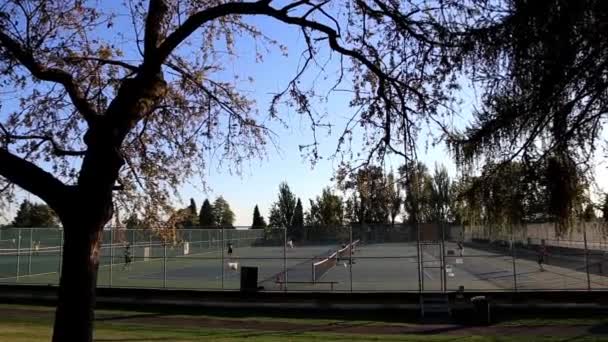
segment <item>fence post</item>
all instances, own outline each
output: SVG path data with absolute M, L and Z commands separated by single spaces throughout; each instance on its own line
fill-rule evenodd
M 586 270 L 587 284 L 587 288 L 589 292 L 591 289 L 590 279 L 589 268 L 588 256 L 589 252 L 588 250 L 587 239 L 586 228 L 587 224 L 583 222 L 583 235 L 584 239 L 585 255 L 585 264 Z
M 441 265 L 440 272 L 441 270 L 442 287 L 442 291 L 445 293 L 447 290 L 447 277 L 446 270 L 445 249 L 445 225 L 442 221 L 440 224 L 441 230 L 441 244 L 440 248 L 441 262 L 440 260 Z
M 60 247 L 59 251 L 60 253 L 58 270 L 59 268 L 59 276 L 61 276 L 62 269 L 63 253 L 63 245 L 64 243 L 63 238 L 64 240 L 63 233 L 63 229 L 61 229 L 59 230 L 60 240 Z
M 110 245 L 109 243 L 110 249 L 110 253 L 109 274 L 109 285 L 110 289 L 112 287 L 113 279 L 113 272 L 114 252 L 114 227 L 110 227 Z
M 423 265 L 421 264 L 423 263 L 421 250 L 420 237 L 420 230 L 419 226 L 417 222 L 415 222 L 414 225 L 416 232 L 417 256 L 418 272 L 419 292 L 422 293 L 424 285 L 424 280 L 422 274 L 423 270 L 422 269 Z
M 224 232 L 224 228 L 222 225 L 221 230 L 221 240 L 220 244 L 221 254 L 221 288 L 223 291 L 224 287 L 224 270 L 225 266 L 224 253 L 224 245 L 226 245 L 225 240 Z
M 510 237 L 511 243 L 511 247 L 512 263 L 513 273 L 514 287 L 514 291 L 516 291 L 517 293 L 518 288 L 517 281 L 516 262 L 514 239 L 513 227 L 511 224 L 511 239 Z
M 284 236 L 283 243 L 283 284 L 283 288 L 285 292 L 287 292 L 288 280 L 287 270 L 286 267 L 287 257 L 286 253 L 287 235 L 287 229 L 288 228 L 284 227 L 283 232 L 283 238 Z
M 22 239 L 21 233 L 22 229 L 20 228 L 18 228 L 18 237 L 17 256 L 17 262 L 16 275 L 16 279 L 17 283 L 19 281 L 20 271 L 20 265 L 21 245 L 21 237 Z
M 350 288 L 350 292 L 353 292 L 353 284 L 352 267 L 353 261 L 352 257 L 353 247 L 354 249 L 353 242 L 353 238 L 352 225 L 349 225 L 350 242 L 349 255 L 349 276 Z
M 166 288 L 167 282 L 167 242 L 164 238 L 163 240 L 163 288 Z
M 34 228 L 30 228 L 30 236 L 29 247 L 28 266 L 28 273 L 26 274 L 30 275 L 32 274 L 31 270 L 32 260 L 32 243 L 33 239 L 32 237 Z

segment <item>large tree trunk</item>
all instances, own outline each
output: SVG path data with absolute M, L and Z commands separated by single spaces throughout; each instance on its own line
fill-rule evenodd
M 82 219 L 72 221 L 64 225 L 64 244 L 61 276 L 58 294 L 58 303 L 55 318 L 53 342 L 66 341 L 92 341 L 93 331 L 95 300 L 95 295 L 100 253 L 100 247 L 103 227 L 107 221 L 102 219 L 93 222 L 81 216 Z

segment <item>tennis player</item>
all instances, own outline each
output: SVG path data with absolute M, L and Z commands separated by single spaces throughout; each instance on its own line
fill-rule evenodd
M 128 243 L 125 245 L 124 256 L 124 260 L 123 271 L 129 269 L 132 261 L 132 259 L 130 247 L 130 243 Z
M 232 256 L 233 252 L 233 247 L 232 243 L 229 242 L 227 246 L 227 252 L 228 256 Z

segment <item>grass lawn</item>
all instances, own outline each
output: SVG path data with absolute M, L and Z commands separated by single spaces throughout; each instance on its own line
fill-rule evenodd
M 264 316 L 232 317 L 218 313 L 217 315 L 185 315 L 165 314 L 155 318 L 154 313 L 116 310 L 97 310 L 96 341 L 228 341 L 244 341 L 250 342 L 265 341 L 346 341 L 350 342 L 367 341 L 470 341 L 477 342 L 502 341 L 506 342 L 517 341 L 567 341 L 571 342 L 586 341 L 608 341 L 608 335 L 592 336 L 579 335 L 559 336 L 558 328 L 545 335 L 527 336 L 518 335 L 510 336 L 504 333 L 485 333 L 483 337 L 477 333 L 456 335 L 446 334 L 424 335 L 426 334 L 406 335 L 392 334 L 391 335 L 340 333 L 340 325 L 366 325 L 371 327 L 381 324 L 388 326 L 407 326 L 409 323 L 403 323 L 357 320 L 290 318 L 268 317 Z M 0 305 L 0 341 L 34 342 L 39 341 L 50 341 L 53 309 L 49 307 L 6 305 Z M 496 327 L 539 326 L 556 326 L 606 324 L 607 320 L 601 317 L 584 319 L 524 319 L 500 323 Z M 252 326 L 251 322 L 272 323 L 276 326 L 286 325 L 284 330 L 270 329 L 266 331 L 258 329 L 244 330 L 241 325 L 231 324 L 239 328 L 217 327 L 204 327 L 210 320 L 235 321 Z M 332 332 L 306 328 L 313 325 L 331 328 Z M 127 317 L 140 317 L 134 321 Z M 304 328 L 293 328 L 299 326 Z

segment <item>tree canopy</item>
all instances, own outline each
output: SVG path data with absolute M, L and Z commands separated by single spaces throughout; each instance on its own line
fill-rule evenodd
M 259 205 L 255 205 L 253 213 L 253 218 L 251 228 L 264 228 L 267 226 L 266 222 L 264 218 L 260 213 L 258 206 Z
M 324 188 L 320 196 L 319 196 L 314 200 L 310 199 L 310 209 L 307 215 L 307 226 L 315 226 L 338 227 L 343 224 L 344 214 L 342 199 L 340 196 L 333 194 L 330 188 Z
M 201 228 L 209 228 L 217 226 L 217 222 L 214 209 L 212 205 L 206 198 L 201 207 L 199 217 L 199 224 Z
M 15 217 L 12 222 L 12 227 L 23 227 L 38 228 L 57 227 L 58 225 L 58 219 L 56 215 L 50 207 L 44 204 L 37 203 L 33 203 L 25 199 L 20 205 Z
M 214 216 L 219 227 L 233 227 L 235 217 L 234 213 L 231 209 L 229 203 L 220 195 L 214 202 L 213 206 Z

